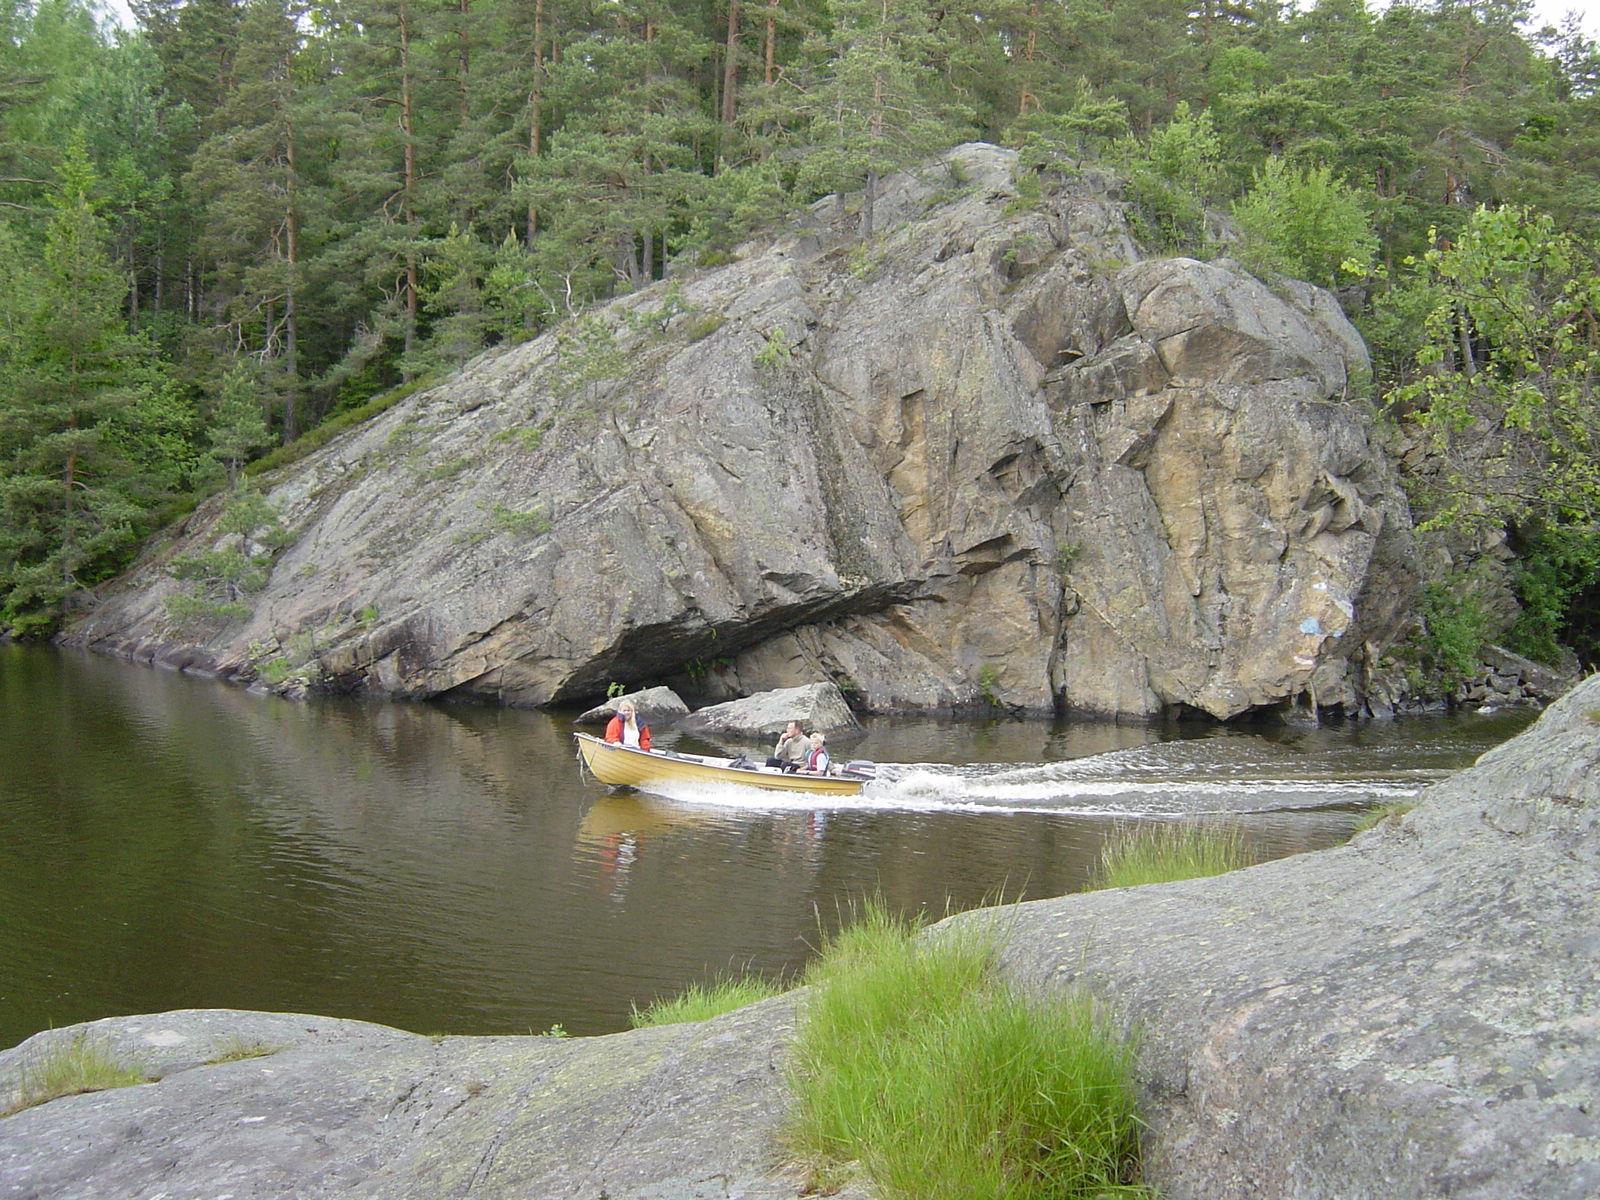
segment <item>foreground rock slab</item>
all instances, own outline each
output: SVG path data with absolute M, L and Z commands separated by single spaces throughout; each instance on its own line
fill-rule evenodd
M 589 1039 L 515 1037 L 429 1038 L 356 1022 L 280 1014 L 197 1011 L 112 1020 L 41 1035 L 0 1056 L 0 1092 L 9 1104 L 22 1065 L 50 1044 L 83 1033 L 112 1055 L 161 1077 L 155 1084 L 65 1098 L 0 1119 L 0 1196 L 74 1200 L 231 1195 L 236 1200 L 347 1198 L 434 1200 L 444 1197 L 570 1197 L 574 1200 L 772 1200 L 799 1195 L 804 1179 L 781 1166 L 774 1131 L 784 1097 L 778 1055 L 792 1028 L 790 1001 L 778 1000 L 712 1022 Z M 243 1045 L 272 1050 L 262 1057 L 204 1066 Z
M 1588 1200 L 1600 1195 L 1600 908 L 1600 677 L 1593 677 L 1551 708 L 1529 732 L 1484 756 L 1477 766 L 1428 791 L 1419 807 L 1334 850 L 1287 859 L 1215 879 L 1041 901 L 1006 911 L 1007 967 L 1020 980 L 1041 988 L 1088 986 L 1142 1032 L 1148 1175 L 1168 1199 L 1249 1197 Z

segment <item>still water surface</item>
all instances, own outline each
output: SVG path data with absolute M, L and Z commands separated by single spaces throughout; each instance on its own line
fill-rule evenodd
M 231 1007 L 312 1012 L 373 1020 L 423 1032 L 606 1032 L 626 1026 L 629 1009 L 714 973 L 747 968 L 774 975 L 798 967 L 843 903 L 875 889 L 896 909 L 971 905 L 998 891 L 1037 899 L 1078 889 L 1114 821 L 1208 815 L 1238 819 L 1254 857 L 1277 857 L 1341 842 L 1365 807 L 1406 797 L 1520 730 L 1526 714 L 1417 719 L 1391 725 L 1305 730 L 876 718 L 847 754 L 899 765 L 861 796 L 821 810 L 811 801 L 757 792 L 615 793 L 580 779 L 565 718 L 520 710 L 326 701 L 297 705 L 198 679 L 73 653 L 0 645 L 0 1048 L 44 1028 L 102 1016 L 190 1007 Z

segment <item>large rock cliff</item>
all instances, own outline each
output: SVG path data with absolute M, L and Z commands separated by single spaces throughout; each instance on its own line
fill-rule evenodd
M 864 708 L 946 707 L 979 702 L 1141 715 L 1185 705 L 1220 717 L 1291 702 L 1354 706 L 1364 666 L 1391 637 L 1415 590 L 1407 507 L 1351 387 L 1368 365 L 1362 344 L 1329 295 L 1303 284 L 1266 285 L 1224 262 L 1140 258 L 1112 181 L 1088 175 L 1018 212 L 1010 152 L 971 144 L 925 172 L 892 179 L 878 211 L 888 232 L 867 245 L 852 236 L 831 199 L 729 265 L 659 284 L 524 345 L 491 353 L 266 482 L 295 536 L 245 621 L 199 633 L 175 633 L 164 610 L 170 560 L 217 543 L 215 500 L 103 594 L 68 637 L 101 650 L 249 679 L 266 663 L 322 686 L 409 697 L 474 696 L 530 704 L 573 701 L 661 678 L 721 696 L 833 679 Z

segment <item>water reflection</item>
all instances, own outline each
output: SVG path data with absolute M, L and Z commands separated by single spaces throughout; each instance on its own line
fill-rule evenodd
M 969 905 L 995 894 L 1045 896 L 1079 887 L 1115 815 L 1239 814 L 1253 851 L 1264 858 L 1339 841 L 1362 806 L 1412 791 L 1512 733 L 1523 718 L 1428 722 L 1343 731 L 1256 731 L 1042 723 L 876 720 L 848 754 L 900 764 L 858 801 L 821 807 L 768 793 L 613 794 L 579 780 L 565 720 L 509 710 L 344 703 L 288 704 L 205 681 L 78 655 L 0 645 L 0 913 L 0 1046 L 47 1026 L 116 1013 L 215 1006 L 311 1011 L 376 1020 L 424 1031 L 605 1031 L 625 1025 L 629 1008 L 713 971 L 746 966 L 772 974 L 796 968 L 847 898 L 878 888 L 895 907 Z

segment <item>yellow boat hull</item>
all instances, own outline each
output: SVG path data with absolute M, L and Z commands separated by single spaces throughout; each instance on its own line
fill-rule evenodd
M 851 796 L 860 794 L 864 780 L 792 773 L 766 768 L 751 770 L 729 767 L 727 759 L 677 754 L 662 750 L 644 751 L 606 742 L 587 734 L 574 734 L 581 760 L 589 772 L 601 783 L 645 789 L 665 783 L 721 784 L 824 796 Z

